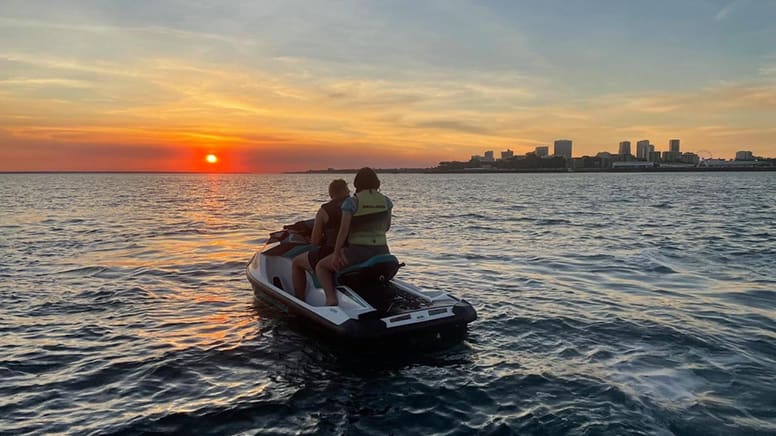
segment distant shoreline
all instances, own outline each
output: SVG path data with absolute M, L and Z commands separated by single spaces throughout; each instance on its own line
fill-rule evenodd
M 474 169 L 452 170 L 401 168 L 403 169 L 375 169 L 377 173 L 412 174 L 490 174 L 523 173 L 535 174 L 548 173 L 626 173 L 683 172 L 753 172 L 776 171 L 776 167 L 751 167 L 731 168 L 725 167 L 721 168 L 709 167 L 653 168 L 627 168 L 605 169 L 581 169 L 575 170 L 563 169 Z M 328 169 L 326 170 L 312 170 L 285 172 L 284 174 L 356 174 L 359 169 Z
M 670 173 L 683 172 L 765 172 L 776 171 L 776 166 L 771 167 L 709 168 L 688 167 L 682 168 L 627 168 L 605 169 L 580 169 L 574 170 L 564 169 L 475 169 L 453 170 L 442 170 L 430 168 L 376 168 L 376 172 L 386 174 L 510 174 L 514 173 L 537 174 L 546 173 L 550 174 L 565 173 L 649 173 L 666 172 Z M 0 171 L 0 174 L 168 174 L 172 175 L 239 174 L 351 174 L 357 173 L 358 169 L 338 169 L 312 170 L 301 171 L 273 172 L 203 172 L 181 171 Z

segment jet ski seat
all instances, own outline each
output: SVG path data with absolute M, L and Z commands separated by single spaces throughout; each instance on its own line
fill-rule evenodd
M 344 285 L 356 289 L 376 284 L 380 284 L 384 285 L 394 277 L 400 267 L 405 265 L 400 263 L 396 257 L 390 254 L 382 254 L 373 257 L 365 261 L 348 267 L 338 272 L 336 279 L 337 285 Z

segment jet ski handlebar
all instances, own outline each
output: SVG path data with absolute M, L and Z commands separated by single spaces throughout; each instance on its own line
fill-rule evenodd
M 309 241 L 314 224 L 314 219 L 309 220 L 304 220 L 288 225 L 284 225 L 282 230 L 270 233 L 268 243 L 279 242 L 290 238 L 295 239 L 302 239 L 304 241 Z

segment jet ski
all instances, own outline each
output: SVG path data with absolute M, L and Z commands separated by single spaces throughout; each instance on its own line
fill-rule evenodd
M 324 292 L 313 272 L 307 272 L 307 285 L 304 301 L 295 297 L 292 282 L 292 258 L 313 248 L 308 237 L 313 221 L 301 221 L 271 234 L 266 246 L 253 256 L 246 269 L 246 275 L 252 286 L 256 298 L 272 304 L 300 318 L 319 333 L 356 343 L 377 345 L 392 342 L 404 345 L 457 342 L 465 336 L 468 324 L 477 318 L 476 311 L 468 302 L 441 291 L 424 290 L 395 276 L 403 265 L 395 256 L 388 254 L 379 255 L 341 270 L 336 275 L 337 306 L 326 306 Z

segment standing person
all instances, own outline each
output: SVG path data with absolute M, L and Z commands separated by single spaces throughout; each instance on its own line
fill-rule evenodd
M 344 200 L 348 198 L 350 193 L 346 181 L 342 179 L 336 179 L 331 182 L 328 189 L 331 200 L 321 206 L 316 215 L 311 236 L 311 242 L 315 247 L 310 251 L 297 255 L 292 262 L 292 278 L 295 296 L 304 301 L 307 286 L 306 271 L 314 271 L 316 266 L 319 261 L 333 252 L 341 221 L 341 207 Z
M 378 255 L 390 253 L 387 243 L 386 234 L 391 224 L 391 213 L 393 205 L 390 199 L 378 191 L 380 187 L 380 182 L 375 171 L 370 168 L 366 167 L 359 170 L 354 179 L 355 195 L 346 199 L 342 204 L 342 217 L 333 253 L 320 261 L 316 267 L 316 273 L 326 294 L 326 305 L 332 306 L 338 304 L 337 300 L 334 274 L 340 269 L 346 266 L 356 264 Z

